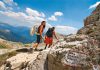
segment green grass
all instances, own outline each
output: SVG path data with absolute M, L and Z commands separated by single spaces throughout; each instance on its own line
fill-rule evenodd
M 25 47 L 30 47 L 31 45 L 29 42 L 28 44 L 24 44 Z
M 4 45 L 0 45 L 0 50 L 2 48 L 6 48 L 8 46 Z
M 9 44 L 4 42 L 0 42 L 0 49 L 5 48 L 3 49 L 7 48 L 10 48 L 12 46 Z

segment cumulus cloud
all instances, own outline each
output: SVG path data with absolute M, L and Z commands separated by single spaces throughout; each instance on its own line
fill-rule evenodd
M 40 24 L 41 20 L 42 21 L 46 19 L 36 16 L 34 17 L 26 14 L 22 12 L 19 12 L 7 11 L 6 12 L 0 11 L 0 15 L 1 14 L 6 17 L 8 17 L 10 18 L 7 22 L 11 20 L 13 21 L 9 23 L 12 25 L 19 25 L 25 26 L 32 27 L 32 25 L 38 24 L 36 25 Z M 6 19 L 6 18 L 5 17 L 5 19 Z M 7 18 L 7 19 L 8 19 L 9 18 Z M 14 24 L 14 23 L 15 23 L 16 24 Z
M 11 7 L 7 7 L 7 10 L 13 10 L 13 8 Z
M 4 11 L 6 12 L 0 11 L 0 13 L 6 15 L 4 16 L 14 17 L 12 18 L 22 17 L 26 18 L 26 15 L 25 14 L 21 12 L 16 12 L 18 13 L 11 11 Z
M 5 10 L 6 8 L 5 4 L 1 1 L 0 2 L 0 9 Z
M 5 3 L 11 6 L 15 5 L 16 7 L 18 4 L 12 0 L 3 0 Z
M 89 9 L 91 9 L 97 7 L 100 3 L 100 1 L 97 2 L 89 7 Z
M 52 16 L 48 18 L 49 20 L 53 21 L 57 21 L 57 18 L 56 17 L 52 15 Z
M 45 17 L 45 15 L 42 11 L 41 13 L 41 17 Z
M 48 18 L 48 20 L 53 21 L 57 21 L 58 19 L 57 18 L 58 16 L 62 16 L 64 14 L 61 12 L 55 12 L 52 16 Z
M 54 15 L 57 16 L 62 16 L 64 14 L 61 12 L 55 12 Z
M 15 9 L 14 8 L 18 9 L 19 8 L 17 3 L 12 0 L 3 0 L 1 1 L 5 4 L 6 10 L 5 8 L 6 11 L 11 10 Z
M 26 8 L 26 13 L 31 16 L 40 16 L 40 13 L 38 11 L 34 10 L 33 10 L 30 8 Z
M 67 26 L 63 26 L 59 25 L 57 26 L 56 27 L 56 32 L 58 32 L 58 33 L 67 35 L 70 34 L 75 34 L 76 33 L 78 29 L 73 27 Z
M 30 8 L 26 8 L 26 12 L 29 16 L 38 17 L 45 17 L 45 15 L 42 11 L 41 13 L 36 10 L 34 10 Z

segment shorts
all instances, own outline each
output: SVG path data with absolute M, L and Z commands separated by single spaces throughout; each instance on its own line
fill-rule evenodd
M 53 38 L 51 37 L 47 37 L 46 35 L 44 42 L 47 44 L 51 45 L 53 41 Z
M 37 38 L 36 43 L 40 43 L 41 39 L 41 36 L 39 35 L 37 35 Z

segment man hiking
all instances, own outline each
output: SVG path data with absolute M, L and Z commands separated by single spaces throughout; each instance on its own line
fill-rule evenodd
M 37 40 L 36 38 L 36 43 L 33 44 L 33 47 L 35 47 L 35 51 L 37 51 L 37 48 L 39 44 L 43 38 L 43 36 L 42 35 L 46 25 L 46 21 L 42 21 L 40 26 L 38 28 L 36 34 L 37 38 L 36 36 Z
M 52 27 L 51 29 L 50 27 L 46 33 L 45 37 L 45 41 L 44 41 L 46 45 L 45 46 L 45 50 L 48 45 L 49 48 L 52 44 L 53 40 L 53 37 L 54 35 L 57 40 L 58 40 L 58 39 L 55 33 L 55 27 Z

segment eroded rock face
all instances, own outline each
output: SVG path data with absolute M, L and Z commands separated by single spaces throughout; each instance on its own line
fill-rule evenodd
M 32 61 L 30 61 L 27 68 L 25 69 L 30 70 L 48 70 L 47 58 L 47 54 L 48 54 L 50 49 L 46 49 L 48 50 L 41 51 L 37 57 L 36 56 L 36 60 Z
M 99 41 L 99 45 L 100 45 L 100 3 L 94 11 L 93 11 L 91 15 L 84 20 L 84 27 L 79 30 L 78 33 L 79 34 L 85 34 L 91 37 L 93 37 L 93 38 L 98 40 Z M 99 46 L 99 47 L 100 47 L 100 46 Z
M 100 21 L 100 3 L 94 11 L 93 11 L 91 15 L 84 20 L 84 26 L 91 25 L 89 24 L 94 24 L 98 21 Z
M 83 69 L 89 70 L 93 70 L 92 64 L 94 65 L 98 63 L 99 59 L 97 51 L 98 47 L 98 43 L 97 40 L 92 39 L 89 37 L 85 35 L 73 35 L 71 36 L 70 36 L 66 38 L 66 42 L 65 45 L 61 46 L 57 47 L 59 46 L 57 46 L 50 51 L 50 53 L 48 53 L 48 70 L 74 70 L 72 69 L 81 70 L 85 70 Z

